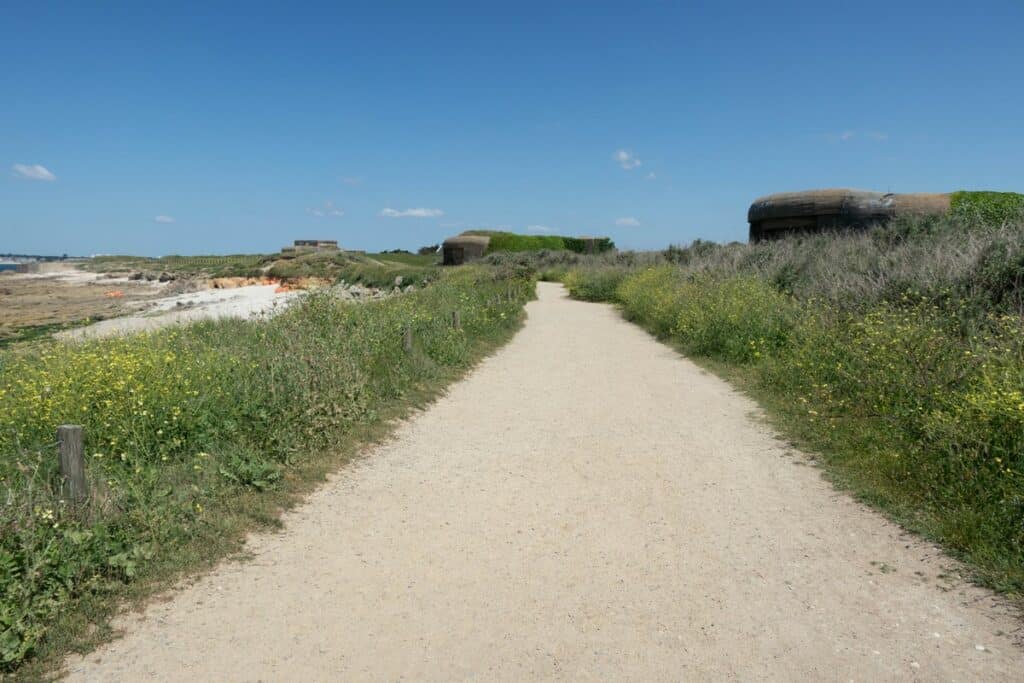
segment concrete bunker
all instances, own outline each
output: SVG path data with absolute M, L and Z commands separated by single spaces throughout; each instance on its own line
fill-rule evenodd
M 917 193 L 907 194 L 886 193 L 839 188 L 773 194 L 759 198 L 752 203 L 748 211 L 749 237 L 751 242 L 778 238 L 793 234 L 822 232 L 832 230 L 863 229 L 901 215 L 942 216 L 950 210 L 950 194 Z
M 490 242 L 490 237 L 482 235 L 460 235 L 444 240 L 442 247 L 444 265 L 460 265 L 466 262 L 482 258 L 488 249 Z

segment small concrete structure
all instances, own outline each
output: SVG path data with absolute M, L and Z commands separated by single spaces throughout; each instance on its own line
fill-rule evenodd
M 286 246 L 281 249 L 281 254 L 285 256 L 293 256 L 304 253 L 327 251 L 339 251 L 339 246 L 337 240 L 294 240 L 293 246 Z
M 460 235 L 444 240 L 442 247 L 444 265 L 460 265 L 468 261 L 475 260 L 483 257 L 490 245 L 490 237 L 483 235 Z
M 337 240 L 295 240 L 293 245 L 297 248 L 303 247 L 314 248 L 320 250 L 335 250 L 339 249 Z
M 793 234 L 820 232 L 831 230 L 860 229 L 885 222 L 898 215 L 942 216 L 950 210 L 950 195 L 925 193 L 905 194 L 884 193 L 840 188 L 832 189 L 778 193 L 759 198 L 753 202 L 748 211 L 749 235 L 751 242 L 778 238 Z

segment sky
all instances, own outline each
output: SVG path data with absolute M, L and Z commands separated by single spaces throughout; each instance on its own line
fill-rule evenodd
M 296 239 L 335 239 L 351 250 L 415 249 L 470 228 L 612 237 L 621 248 L 651 249 L 701 240 L 746 240 L 746 209 L 755 197 L 774 192 L 837 186 L 899 192 L 969 189 L 1024 190 L 1024 1 L 974 2 L 529 2 L 50 3 L 4 2 L 0 36 L 0 252 L 59 254 L 133 253 L 143 255 L 271 252 Z

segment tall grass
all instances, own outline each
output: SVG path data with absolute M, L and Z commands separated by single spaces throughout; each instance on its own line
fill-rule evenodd
M 1016 594 L 1024 588 L 1024 223 L 976 224 L 955 217 L 941 221 L 906 220 L 868 233 L 797 238 L 754 245 L 700 243 L 645 257 L 657 263 L 627 267 L 598 260 L 575 266 L 564 278 L 574 297 L 620 302 L 625 315 L 695 357 L 719 363 L 760 398 L 786 432 L 817 451 L 835 479 L 886 510 L 904 524 L 942 542 L 973 565 L 982 582 Z
M 252 500 L 297 486 L 296 474 L 326 456 L 342 438 L 422 399 L 423 391 L 443 384 L 509 335 L 518 324 L 522 303 L 532 295 L 532 282 L 508 269 L 459 269 L 422 291 L 373 303 L 345 304 L 325 294 L 312 294 L 285 312 L 267 321 L 220 320 L 172 330 L 83 343 L 54 343 L 0 353 L 0 671 L 11 670 L 42 648 L 52 654 L 63 646 L 47 638 L 55 626 L 65 633 L 76 620 L 84 632 L 80 605 L 107 604 L 127 586 L 165 567 L 206 559 L 226 550 L 225 537 L 236 538 L 247 514 L 263 520 L 274 515 Z M 93 494 L 84 507 L 61 502 L 53 431 L 62 422 L 85 426 L 88 476 Z M 413 328 L 413 353 L 402 350 L 403 329 Z M 461 312 L 461 329 L 451 327 L 451 311 Z

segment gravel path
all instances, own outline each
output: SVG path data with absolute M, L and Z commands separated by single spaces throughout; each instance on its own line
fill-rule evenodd
M 1024 656 L 1012 640 L 1020 619 L 989 593 L 943 576 L 956 568 L 931 545 L 914 539 L 832 488 L 756 419 L 756 405 L 620 318 L 612 307 L 568 301 L 558 286 L 542 283 L 524 330 L 428 410 L 400 427 L 393 439 L 340 473 L 286 518 L 284 532 L 252 538 L 253 560 L 228 563 L 122 623 L 127 636 L 86 657 L 68 660 L 72 680 L 290 681 L 503 679 L 706 680 L 1021 680 Z

